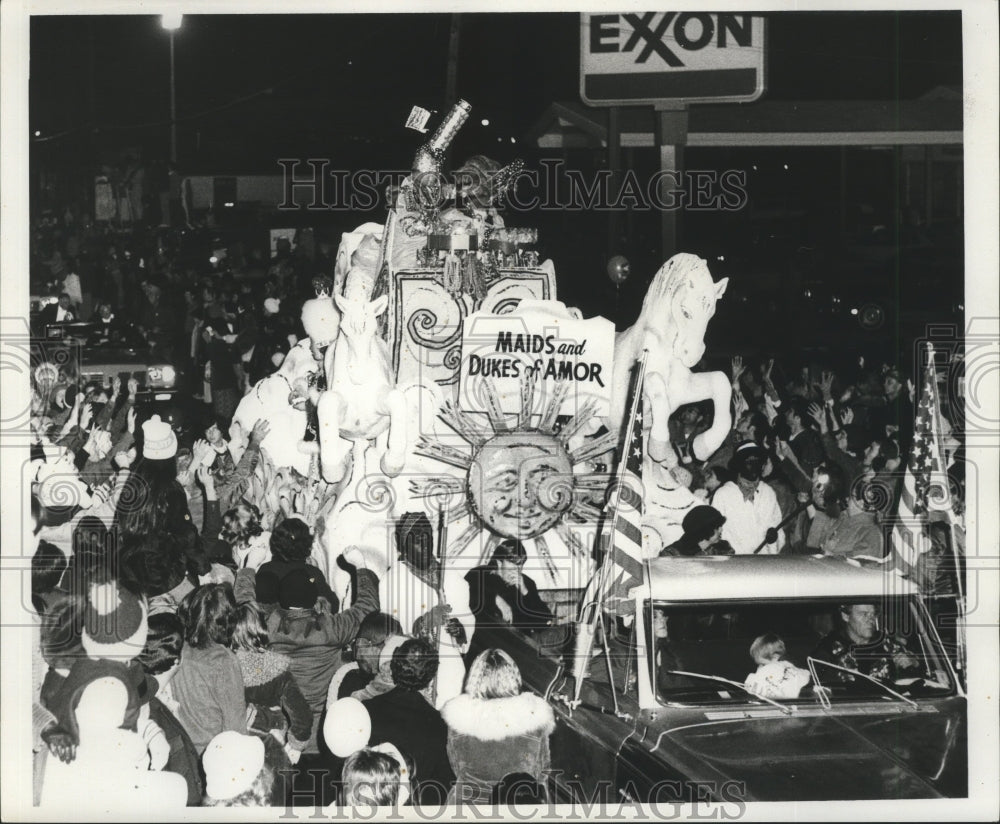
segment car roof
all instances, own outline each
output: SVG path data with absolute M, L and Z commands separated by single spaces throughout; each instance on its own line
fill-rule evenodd
M 649 589 L 643 587 L 640 591 L 645 598 L 651 590 L 653 599 L 678 602 L 756 599 L 872 596 L 881 598 L 890 595 L 910 595 L 918 592 L 914 584 L 885 568 L 865 568 L 844 558 L 824 556 L 779 556 L 735 555 L 731 556 L 679 557 L 654 558 L 649 561 Z

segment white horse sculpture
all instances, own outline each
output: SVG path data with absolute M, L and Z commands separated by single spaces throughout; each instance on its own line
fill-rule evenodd
M 643 430 L 647 450 L 644 471 L 646 510 L 644 521 L 647 554 L 657 554 L 660 548 L 681 535 L 680 521 L 689 509 L 701 502 L 675 478 L 671 470 L 678 465 L 678 458 L 670 442 L 668 421 L 673 412 L 684 405 L 710 399 L 715 407 L 712 427 L 695 438 L 692 445 L 695 457 L 703 461 L 718 449 L 731 427 L 731 385 L 724 372 L 691 372 L 705 352 L 704 336 L 718 299 L 723 296 L 729 279 L 714 282 L 705 261 L 692 254 L 678 253 L 665 263 L 654 276 L 635 325 L 616 336 L 611 408 L 608 426 L 616 430 L 623 424 L 631 369 L 646 348 L 649 352 L 644 383 Z
M 309 475 L 310 457 L 298 448 L 306 430 L 307 416 L 305 409 L 306 393 L 304 388 L 296 389 L 297 382 L 304 387 L 310 374 L 322 367 L 311 354 L 309 339 L 293 347 L 279 371 L 262 379 L 240 400 L 230 428 L 230 438 L 238 447 L 245 447 L 248 436 L 258 419 L 265 418 L 271 423 L 270 432 L 261 444 L 261 449 L 276 468 L 293 467 L 303 475 Z
M 388 298 L 383 296 L 371 302 L 351 300 L 336 294 L 334 300 L 342 314 L 340 332 L 335 345 L 332 380 L 317 401 L 320 434 L 320 458 L 323 477 L 332 484 L 340 481 L 346 473 L 351 441 L 379 439 L 384 448 L 381 458 L 381 470 L 390 477 L 400 474 L 406 459 L 406 408 L 404 395 L 395 387 L 387 345 L 377 334 L 377 317 L 387 308 Z

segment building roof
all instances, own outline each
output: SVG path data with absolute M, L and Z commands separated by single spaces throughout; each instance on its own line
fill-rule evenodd
M 688 146 L 805 146 L 962 144 L 963 104 L 961 95 L 945 87 L 936 87 L 921 98 L 910 100 L 763 101 L 741 104 L 697 104 L 689 106 Z M 589 107 L 575 101 L 556 101 L 549 106 L 528 133 L 527 139 L 541 148 L 601 148 L 607 145 L 608 109 Z M 622 147 L 656 147 L 656 113 L 651 106 L 619 108 L 619 128 Z
M 654 599 L 675 602 L 837 597 L 849 598 L 868 596 L 880 599 L 888 594 L 909 595 L 917 591 L 912 583 L 886 570 L 866 568 L 837 557 L 737 555 L 688 558 L 680 557 L 657 558 L 649 561 L 649 577 Z

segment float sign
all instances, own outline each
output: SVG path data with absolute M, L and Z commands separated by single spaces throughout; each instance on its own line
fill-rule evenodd
M 573 317 L 561 302 L 525 300 L 510 314 L 473 313 L 464 321 L 459 386 L 459 406 L 466 412 L 488 412 L 488 396 L 482 384 L 490 381 L 502 412 L 516 414 L 522 409 L 522 383 L 526 378 L 534 381 L 532 408 L 537 415 L 544 414 L 559 384 L 564 381 L 569 386 L 557 414 L 572 416 L 588 400 L 596 403 L 595 415 L 609 415 L 615 331 L 613 322 L 600 317 L 584 320 Z
M 738 13 L 633 12 L 621 13 L 582 14 L 580 91 L 583 102 L 595 106 L 641 105 L 674 102 L 746 102 L 758 99 L 765 90 L 765 21 L 762 16 Z

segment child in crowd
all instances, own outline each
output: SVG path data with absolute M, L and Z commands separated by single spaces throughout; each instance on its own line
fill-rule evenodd
M 400 803 L 402 771 L 406 768 L 401 765 L 401 757 L 397 759 L 398 749 L 394 754 L 388 751 L 390 746 L 380 748 L 365 748 L 354 753 L 346 759 L 342 773 L 343 790 L 342 801 L 344 807 L 375 806 L 395 806 Z
M 271 560 L 270 533 L 263 530 L 261 523 L 261 513 L 255 505 L 243 501 L 225 513 L 220 538 L 231 545 L 232 557 L 236 569 L 249 568 L 256 570 Z

